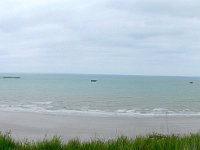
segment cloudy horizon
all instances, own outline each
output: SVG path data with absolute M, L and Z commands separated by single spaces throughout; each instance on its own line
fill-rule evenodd
M 35 0 L 1 0 L 0 5 L 0 72 L 50 73 L 71 73 L 94 74 L 116 74 L 145 75 L 200 76 L 200 70 L 197 69 L 200 65 L 200 1 L 194 0 L 175 0 L 171 1 L 163 0 L 99 0 Z

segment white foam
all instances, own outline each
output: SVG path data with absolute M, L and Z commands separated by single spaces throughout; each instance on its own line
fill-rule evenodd
M 32 102 L 30 103 L 42 105 L 47 105 L 52 104 L 52 101 L 45 101 L 41 102 L 40 101 L 36 102 Z
M 84 108 L 79 110 L 58 109 L 52 109 L 53 106 L 49 106 L 45 108 L 35 104 L 27 104 L 11 105 L 7 105 L 3 104 L 5 105 L 0 105 L 0 111 L 15 112 L 28 112 L 39 113 L 56 114 L 60 115 L 59 114 L 63 115 L 68 114 L 84 115 L 105 116 L 133 116 L 140 117 L 159 116 L 164 116 L 168 115 L 169 116 L 200 116 L 200 112 L 196 112 L 188 110 L 189 109 L 179 111 L 177 110 L 170 110 L 163 108 L 155 108 L 151 110 L 149 109 L 138 110 L 132 109 L 121 109 L 114 111 L 105 111 L 96 109 L 92 109 L 94 110 Z
M 125 109 L 120 109 L 115 112 L 119 113 L 127 113 L 127 110 Z

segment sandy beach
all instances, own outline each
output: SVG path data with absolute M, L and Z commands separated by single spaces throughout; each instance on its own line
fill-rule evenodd
M 22 140 L 27 138 L 30 140 L 40 140 L 45 137 L 50 138 L 54 136 L 59 136 L 64 141 L 75 138 L 78 138 L 83 141 L 97 138 L 100 139 L 108 139 L 117 137 L 123 135 L 130 137 L 136 137 L 136 136 L 149 134 L 154 132 L 158 133 L 171 134 L 173 133 L 178 134 L 183 134 L 196 133 L 200 131 L 200 117 L 196 116 L 191 117 L 181 116 L 176 117 L 174 116 L 162 117 L 145 117 L 111 116 L 103 116 L 69 115 L 55 115 L 34 113 L 10 112 L 0 112 L 0 130 L 4 133 L 11 130 L 11 135 L 17 140 Z

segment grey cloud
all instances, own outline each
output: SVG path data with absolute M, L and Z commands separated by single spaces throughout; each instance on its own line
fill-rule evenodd
M 127 0 L 123 1 L 117 0 L 112 0 L 107 3 L 108 7 L 111 7 L 115 9 L 119 9 L 123 11 L 131 11 L 135 13 L 143 14 L 147 15 L 148 14 L 161 15 L 165 15 L 175 17 L 175 16 L 184 17 L 199 17 L 199 10 L 200 2 L 197 0 L 191 0 L 193 1 L 187 0 L 161 0 L 163 1 L 157 0 Z
M 200 29 L 199 6 L 200 2 L 194 0 L 190 1 L 186 0 L 165 1 L 151 0 L 127 0 L 123 1 L 117 0 L 97 0 L 91 1 L 71 0 L 67 1 L 63 0 L 55 1 L 57 0 L 32 0 L 28 2 L 21 0 L 9 0 L 0 2 L 0 33 L 0 70 L 12 72 L 18 71 L 23 72 L 45 72 L 88 73 L 107 73 L 130 74 L 147 74 L 170 75 L 200 75 L 196 70 L 196 64 L 200 64 L 198 57 L 200 54 L 199 49 Z M 184 70 L 181 65 L 191 67 Z

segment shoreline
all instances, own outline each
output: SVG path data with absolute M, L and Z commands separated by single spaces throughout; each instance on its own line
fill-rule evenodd
M 0 131 L 3 133 L 10 131 L 13 138 L 17 140 L 29 139 L 30 140 L 41 140 L 45 138 L 51 138 L 55 136 L 60 137 L 63 141 L 67 141 L 73 139 L 78 138 L 82 141 L 87 141 L 93 139 L 104 139 L 102 140 L 112 139 L 121 136 L 126 136 L 130 138 L 134 138 L 137 136 L 141 136 L 154 133 L 169 134 L 181 134 L 200 133 L 200 126 L 199 128 L 200 121 L 200 116 L 167 116 L 163 117 L 159 116 L 155 117 L 143 117 L 121 116 L 101 116 L 71 115 L 58 115 L 35 113 L 9 112 L 6 112 L 0 111 Z

